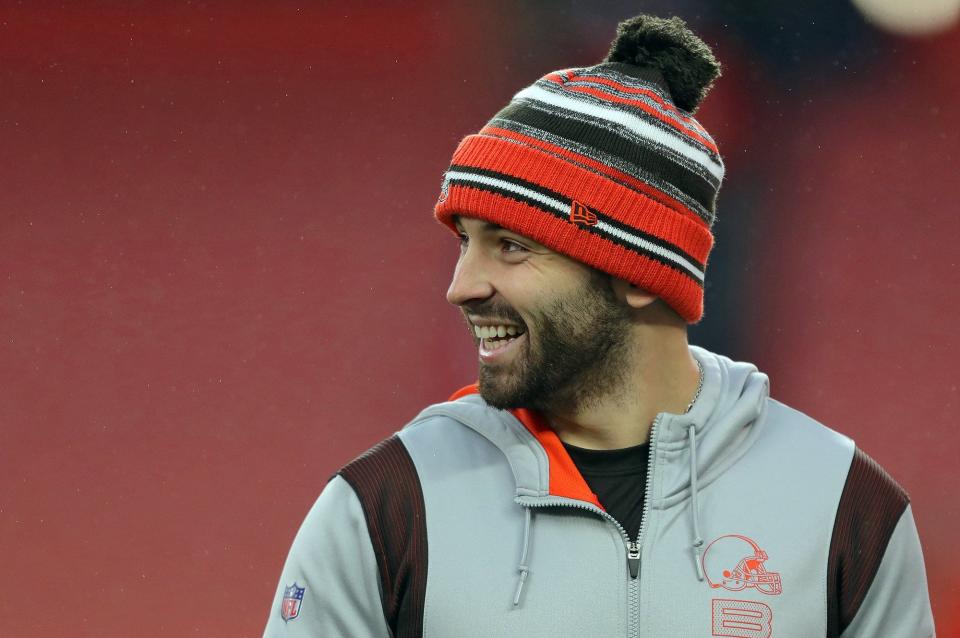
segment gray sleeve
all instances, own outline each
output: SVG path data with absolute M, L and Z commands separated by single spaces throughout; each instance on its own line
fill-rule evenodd
M 284 567 L 264 633 L 264 638 L 287 637 L 311 637 L 388 638 L 390 634 L 382 610 L 377 564 L 361 505 L 354 491 L 342 477 L 336 476 L 328 484 L 307 516 L 295 538 Z M 302 600 L 297 600 L 298 588 L 303 588 Z
M 907 506 L 890 538 L 881 563 L 868 592 L 856 615 L 843 634 L 843 638 L 873 638 L 879 636 L 894 638 L 928 638 L 935 635 L 922 552 L 911 508 Z

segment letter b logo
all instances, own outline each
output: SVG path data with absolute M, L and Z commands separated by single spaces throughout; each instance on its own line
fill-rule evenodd
M 712 636 L 735 638 L 770 638 L 772 631 L 772 610 L 765 604 L 759 602 L 727 599 L 712 599 Z

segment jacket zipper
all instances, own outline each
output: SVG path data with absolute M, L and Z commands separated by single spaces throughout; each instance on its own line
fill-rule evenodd
M 636 579 L 639 575 L 640 557 L 640 552 L 638 543 L 635 541 L 629 541 L 627 547 L 627 559 L 629 572 L 632 579 Z
M 641 522 L 636 541 L 633 545 L 634 553 L 628 553 L 628 565 L 631 565 L 631 558 L 636 567 L 631 569 L 631 583 L 633 587 L 628 587 L 631 598 L 628 602 L 631 610 L 628 634 L 632 638 L 640 638 L 640 589 L 639 584 L 640 552 L 645 535 L 647 524 L 652 492 L 652 486 L 655 467 L 656 449 L 658 428 L 662 416 L 658 414 L 651 425 L 647 474 L 644 495 L 644 503 L 641 518 Z
M 609 514 L 594 505 L 585 502 L 562 497 L 549 496 L 545 497 L 521 497 L 515 499 L 521 506 L 542 508 L 551 507 L 569 507 L 589 511 L 598 515 L 613 524 L 621 535 L 626 551 L 629 576 L 627 580 L 628 638 L 640 638 L 639 629 L 639 576 L 640 548 L 638 542 L 631 539 L 626 531 L 618 521 Z
M 637 543 L 631 540 L 629 535 L 616 519 L 606 512 L 592 504 L 564 497 L 551 496 L 541 497 L 535 497 L 521 496 L 514 499 L 521 505 L 527 507 L 539 508 L 554 507 L 569 507 L 589 511 L 598 515 L 613 524 L 620 533 L 624 542 L 624 546 L 629 552 L 631 547 L 637 546 Z
M 612 523 L 620 533 L 625 545 L 629 577 L 627 585 L 628 593 L 628 613 L 629 617 L 628 638 L 640 638 L 639 617 L 640 613 L 639 588 L 640 563 L 642 543 L 647 525 L 653 475 L 658 426 L 662 415 L 657 415 L 651 427 L 647 474 L 640 528 L 636 540 L 632 540 L 619 522 L 609 514 L 595 506 L 585 502 L 562 497 L 549 496 L 545 497 L 517 497 L 516 502 L 527 507 L 572 507 L 593 512 Z
M 661 419 L 661 414 L 657 414 L 651 427 L 648 454 L 648 460 L 647 473 L 644 496 L 644 504 L 641 516 L 641 521 L 636 544 L 638 548 L 642 546 L 647 525 L 649 509 L 652 491 L 653 476 L 655 467 L 656 449 L 658 429 Z M 639 565 L 639 555 L 637 558 Z

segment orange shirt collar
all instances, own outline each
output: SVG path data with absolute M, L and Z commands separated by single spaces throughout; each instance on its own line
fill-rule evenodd
M 549 491 L 550 495 L 585 501 L 603 509 L 598 499 L 589 487 L 564 447 L 559 437 L 542 415 L 535 411 L 520 408 L 509 410 L 540 443 L 547 455 L 549 466 Z M 457 391 L 448 399 L 452 401 L 471 394 L 479 393 L 478 384 L 472 384 Z

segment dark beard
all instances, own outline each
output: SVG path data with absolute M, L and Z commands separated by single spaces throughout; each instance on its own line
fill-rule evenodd
M 522 358 L 505 368 L 480 364 L 479 387 L 481 395 L 488 404 L 499 409 L 523 408 L 545 411 L 569 412 L 589 405 L 620 385 L 627 372 L 627 340 L 629 324 L 629 309 L 614 295 L 608 275 L 596 272 L 582 290 L 556 302 L 528 324 L 526 349 Z

